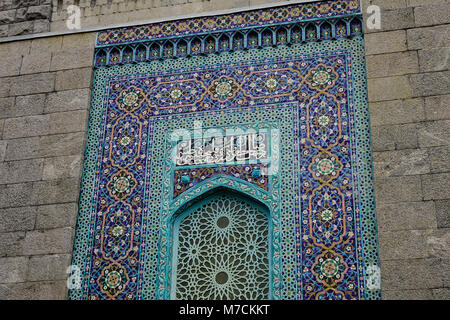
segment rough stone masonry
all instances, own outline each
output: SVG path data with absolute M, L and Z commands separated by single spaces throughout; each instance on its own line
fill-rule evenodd
M 374 4 L 382 8 L 382 30 L 366 30 L 367 71 L 372 129 L 383 299 L 450 299 L 450 108 L 449 104 L 450 0 L 364 0 L 363 7 Z M 67 298 L 66 269 L 70 265 L 89 105 L 95 33 L 74 34 L 0 43 L 0 203 L 0 299 L 63 299 Z M 63 30 L 67 4 L 77 4 L 82 8 L 82 27 L 204 12 L 267 3 L 271 0 L 196 1 L 172 0 L 3 0 L 0 5 L 0 37 Z

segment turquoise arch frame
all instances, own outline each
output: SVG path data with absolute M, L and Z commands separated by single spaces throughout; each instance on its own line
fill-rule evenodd
M 269 215 L 269 247 L 270 257 L 269 261 L 270 275 L 270 299 L 280 299 L 281 279 L 280 259 L 281 255 L 280 238 L 280 217 L 279 213 L 280 203 L 279 193 L 270 193 L 260 188 L 245 181 L 232 177 L 224 175 L 217 175 L 201 183 L 191 190 L 186 191 L 175 199 L 168 208 L 169 212 L 165 216 L 161 224 L 161 239 L 166 239 L 165 243 L 161 243 L 161 247 L 158 265 L 160 269 L 158 273 L 160 275 L 157 286 L 159 289 L 159 298 L 164 299 L 170 299 L 172 290 L 171 285 L 172 281 L 173 255 L 173 225 L 178 213 L 189 203 L 197 202 L 196 200 L 215 190 L 222 189 L 228 189 L 262 204 L 268 209 Z
M 179 225 L 182 220 L 204 204 L 224 194 L 233 194 L 233 196 L 253 205 L 259 208 L 267 217 L 269 230 L 267 242 L 269 254 L 269 294 L 268 299 L 272 298 L 272 251 L 272 234 L 273 228 L 270 210 L 267 205 L 246 194 L 224 187 L 215 187 L 215 188 L 190 201 L 188 207 L 184 208 L 186 205 L 183 206 L 172 215 L 171 220 L 171 228 L 172 258 L 171 282 L 169 299 L 175 300 L 176 289 L 175 286 L 175 280 L 177 272 L 176 263 L 177 259 L 178 240 L 177 242 Z

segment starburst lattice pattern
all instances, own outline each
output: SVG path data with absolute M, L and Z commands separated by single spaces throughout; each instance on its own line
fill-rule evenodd
M 177 299 L 267 299 L 269 292 L 269 257 L 268 240 L 269 222 L 266 210 L 255 203 L 234 195 L 223 194 L 207 199 L 179 217 L 176 226 L 176 230 L 178 245 L 175 255 L 177 262 L 175 282 Z

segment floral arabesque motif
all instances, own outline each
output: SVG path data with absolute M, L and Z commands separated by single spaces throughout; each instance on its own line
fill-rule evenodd
M 142 91 L 134 86 L 130 86 L 130 87 L 122 91 L 119 96 L 117 100 L 117 102 L 121 109 L 127 112 L 132 112 L 139 108 L 144 101 L 145 97 Z

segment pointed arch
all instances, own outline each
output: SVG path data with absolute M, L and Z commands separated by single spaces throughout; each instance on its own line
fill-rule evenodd
M 200 183 L 196 186 L 187 190 L 176 198 L 173 201 L 170 206 L 170 211 L 169 218 L 171 219 L 174 214 L 184 206 L 189 204 L 192 200 L 214 191 L 215 189 L 224 188 L 240 192 L 254 199 L 269 207 L 273 207 L 272 203 L 274 200 L 268 192 L 261 188 L 244 180 L 227 175 L 219 174 Z
M 129 63 L 133 61 L 134 57 L 134 51 L 132 47 L 131 46 L 127 46 L 123 49 L 122 56 L 122 63 Z
M 244 48 L 245 44 L 245 36 L 242 32 L 238 31 L 234 33 L 232 37 L 232 46 L 231 50 L 241 50 Z
M 205 53 L 214 53 L 216 50 L 216 39 L 211 35 L 210 35 L 206 37 L 204 41 L 205 43 Z
M 157 297 L 163 299 L 169 299 L 171 296 L 171 289 L 173 265 L 173 252 L 174 222 L 180 214 L 208 196 L 225 191 L 239 195 L 246 198 L 262 207 L 266 207 L 269 220 L 270 271 L 269 284 L 269 299 L 275 299 L 279 298 L 279 291 L 282 284 L 281 279 L 280 258 L 281 254 L 280 239 L 281 222 L 280 217 L 280 198 L 275 195 L 245 181 L 226 175 L 218 175 L 205 181 L 193 188 L 185 192 L 163 207 L 161 212 L 160 249 L 158 259 L 158 270 L 157 287 L 161 289 L 158 290 Z

